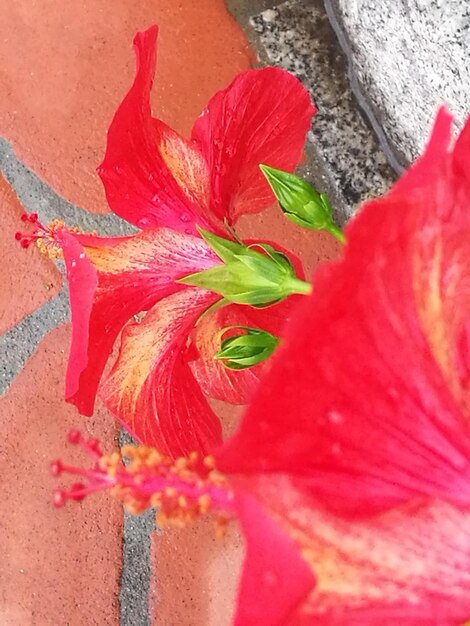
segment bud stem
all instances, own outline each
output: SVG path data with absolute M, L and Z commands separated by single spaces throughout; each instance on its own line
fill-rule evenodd
M 289 281 L 288 284 L 290 288 L 292 293 L 295 293 L 305 295 L 310 295 L 312 292 L 312 286 L 311 284 L 296 277 L 292 277 Z
M 346 242 L 346 238 L 341 230 L 333 223 L 330 224 L 328 228 L 328 232 L 336 238 L 340 243 L 345 244 Z

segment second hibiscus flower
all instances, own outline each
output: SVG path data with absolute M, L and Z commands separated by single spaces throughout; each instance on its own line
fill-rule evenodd
M 260 365 L 245 371 L 227 370 L 214 356 L 217 349 L 213 342 L 218 330 L 228 325 L 255 327 L 280 335 L 292 304 L 291 299 L 266 310 L 232 304 L 206 313 L 222 297 L 215 292 L 175 282 L 184 277 L 222 264 L 220 259 L 200 236 L 198 227 L 231 239 L 232 227 L 241 214 L 260 212 L 275 200 L 258 166 L 264 162 L 281 169 L 293 170 L 299 160 L 315 109 L 306 90 L 293 76 L 278 68 L 247 71 L 237 76 L 229 87 L 215 95 L 196 121 L 189 141 L 151 115 L 149 99 L 155 70 L 157 27 L 136 35 L 137 72 L 133 85 L 119 107 L 109 130 L 105 159 L 99 169 L 110 207 L 115 213 L 142 230 L 138 234 L 118 239 L 76 234 L 60 227 L 51 235 L 63 250 L 70 287 L 73 333 L 66 385 L 66 396 L 85 416 L 92 413 L 98 388 L 108 408 L 140 441 L 173 456 L 196 450 L 208 453 L 221 439 L 221 424 L 207 402 L 206 395 L 236 404 L 246 403 L 258 381 Z M 123 330 L 119 354 L 109 374 L 100 382 L 117 338 Z M 132 318 L 145 311 L 142 322 Z

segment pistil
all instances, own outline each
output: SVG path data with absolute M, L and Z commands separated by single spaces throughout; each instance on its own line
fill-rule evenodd
M 15 238 L 23 248 L 27 249 L 34 242 L 39 250 L 46 256 L 53 259 L 63 258 L 62 248 L 57 236 L 60 231 L 65 231 L 76 234 L 80 234 L 80 230 L 77 226 L 66 227 L 63 221 L 55 218 L 49 225 L 45 226 L 40 222 L 37 213 L 28 214 L 23 213 L 20 219 L 24 222 L 28 222 L 34 225 L 32 232 L 26 233 L 19 231 L 15 233 Z
M 79 501 L 91 493 L 105 489 L 110 489 L 113 496 L 121 500 L 130 512 L 137 514 L 155 506 L 158 510 L 157 519 L 160 524 L 166 522 L 178 525 L 184 524 L 210 512 L 215 514 L 220 526 L 224 526 L 233 511 L 233 494 L 226 478 L 215 468 L 214 459 L 210 456 L 203 456 L 195 452 L 186 457 L 180 457 L 174 460 L 149 447 L 127 445 L 122 448 L 121 454 L 116 452 L 109 455 L 103 455 L 100 444 L 94 439 L 86 439 L 77 431 L 72 431 L 68 438 L 70 443 L 81 446 L 92 458 L 92 468 L 81 468 L 65 464 L 60 460 L 55 460 L 51 465 L 51 471 L 54 476 L 68 474 L 81 477 L 82 481 L 74 483 L 69 489 L 58 489 L 54 495 L 54 504 L 60 508 L 69 500 Z

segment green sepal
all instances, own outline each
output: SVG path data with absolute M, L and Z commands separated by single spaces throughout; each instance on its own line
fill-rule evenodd
M 270 244 L 262 243 L 256 243 L 249 246 L 247 246 L 251 249 L 261 248 L 277 265 L 284 269 L 293 275 L 295 275 L 295 270 L 293 265 L 287 255 L 283 253 L 276 250 Z
M 243 244 L 221 237 L 199 227 L 197 229 L 203 239 L 207 244 L 217 255 L 225 263 L 232 260 L 236 255 L 241 253 L 246 248 Z
M 236 370 L 240 370 L 255 366 L 269 358 L 279 344 L 279 339 L 268 332 L 260 329 L 240 326 L 227 327 L 221 331 L 221 336 L 230 330 L 242 330 L 246 333 L 229 337 L 221 342 L 221 348 L 214 358 L 221 361 L 225 367 Z
M 296 278 L 294 269 L 288 258 L 268 244 L 255 244 L 248 246 L 220 237 L 212 233 L 200 229 L 201 236 L 223 262 L 221 265 L 183 277 L 178 282 L 206 289 L 221 294 L 227 301 L 240 304 L 248 304 L 254 306 L 266 306 L 274 303 L 294 293 L 308 293 L 310 286 Z M 255 249 L 257 246 L 262 252 Z

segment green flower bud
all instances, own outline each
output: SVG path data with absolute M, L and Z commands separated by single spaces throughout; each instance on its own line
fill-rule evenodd
M 177 282 L 207 289 L 223 295 L 224 299 L 230 302 L 255 306 L 265 306 L 279 301 L 294 293 L 308 294 L 311 290 L 311 286 L 295 276 L 294 268 L 287 257 L 267 244 L 257 244 L 253 246 L 246 246 L 240 243 L 225 239 L 201 229 L 199 231 L 206 242 L 214 251 L 224 263 L 213 268 L 192 274 L 181 279 Z
M 221 348 L 214 358 L 221 361 L 225 367 L 230 369 L 239 370 L 248 368 L 258 364 L 270 357 L 279 344 L 279 339 L 268 332 L 264 330 L 240 326 L 234 326 L 223 329 L 222 334 L 230 330 L 242 330 L 246 333 L 229 337 L 221 342 Z
M 309 229 L 324 230 L 328 231 L 344 244 L 345 238 L 341 231 L 333 222 L 331 205 L 327 196 L 317 191 L 308 183 L 295 175 L 261 164 L 260 167 L 275 195 L 283 212 L 287 218 L 296 224 Z

